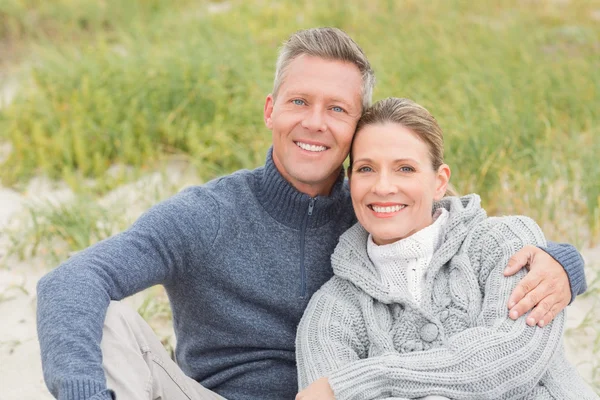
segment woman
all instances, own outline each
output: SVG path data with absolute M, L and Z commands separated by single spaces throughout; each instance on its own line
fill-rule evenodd
M 508 316 L 505 304 L 521 276 L 504 277 L 502 272 L 510 256 L 526 244 L 545 245 L 544 236 L 534 221 L 525 217 L 487 217 L 478 196 L 446 197 L 451 171 L 443 161 L 443 139 L 440 127 L 428 111 L 410 100 L 392 98 L 377 102 L 359 121 L 350 157 L 349 178 L 353 205 L 359 222 L 342 236 L 332 258 L 334 277 L 314 295 L 299 326 L 296 345 L 300 392 L 296 399 L 393 399 L 438 398 L 467 399 L 598 399 L 565 359 L 561 345 L 565 315 L 560 315 L 544 328 L 527 326 L 524 316 L 513 322 Z

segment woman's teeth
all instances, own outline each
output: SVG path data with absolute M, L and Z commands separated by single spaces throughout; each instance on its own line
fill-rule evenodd
M 388 213 L 397 212 L 401 210 L 407 206 L 405 205 L 388 206 L 384 207 L 376 206 L 373 205 L 368 207 L 372 208 L 371 209 L 378 213 Z

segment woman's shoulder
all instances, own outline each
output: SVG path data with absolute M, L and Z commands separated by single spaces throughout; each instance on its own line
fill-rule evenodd
M 543 233 L 534 220 L 528 217 L 514 215 L 512 216 L 499 216 L 487 217 L 472 227 L 463 245 L 463 251 L 468 257 L 471 267 L 479 277 L 480 285 L 484 282 L 492 271 L 497 268 L 504 269 L 509 258 L 525 245 L 544 246 L 546 242 Z
M 327 281 L 321 288 L 314 293 L 311 299 L 311 302 L 333 303 L 338 303 L 346 307 L 353 307 L 358 306 L 358 299 L 361 292 L 351 281 L 335 275 Z
M 471 241 L 475 242 L 501 244 L 507 241 L 516 240 L 521 241 L 525 244 L 545 245 L 545 238 L 540 228 L 532 218 L 520 215 L 509 215 L 507 216 L 488 216 L 473 227 L 469 233 Z
M 461 197 L 453 196 L 446 197 L 434 204 L 434 211 L 439 208 L 445 208 L 450 214 L 450 225 L 454 226 L 461 225 L 467 228 L 467 234 L 470 240 L 484 240 L 493 237 L 499 239 L 516 237 L 537 237 L 540 230 L 534 220 L 526 216 L 518 215 L 496 216 L 488 216 L 485 210 L 482 206 L 480 197 L 475 192 Z

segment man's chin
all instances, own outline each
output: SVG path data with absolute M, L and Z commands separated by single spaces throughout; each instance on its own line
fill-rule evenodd
M 299 172 L 296 176 L 297 180 L 306 184 L 313 185 L 319 185 L 332 180 L 335 173 L 336 179 L 339 171 L 332 172 L 328 174 L 324 174 L 322 169 L 317 171 L 310 171 L 304 170 Z
M 337 179 L 337 172 L 334 178 L 333 173 L 328 175 L 324 175 L 322 171 L 316 171 L 313 173 L 309 173 L 305 170 L 295 175 L 294 174 L 293 178 L 295 182 L 293 182 L 295 187 L 312 188 L 316 189 L 319 191 L 323 191 L 324 188 L 328 192 L 334 184 Z

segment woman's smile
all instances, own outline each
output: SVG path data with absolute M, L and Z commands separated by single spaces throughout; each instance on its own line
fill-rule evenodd
M 379 218 L 390 218 L 398 214 L 407 207 L 405 204 L 393 203 L 372 203 L 366 206 L 372 210 L 374 215 Z
M 390 243 L 407 237 L 431 224 L 433 203 L 444 195 L 445 187 L 449 177 L 449 171 L 445 165 L 437 170 L 433 168 L 428 146 L 411 130 L 397 123 L 367 125 L 358 131 L 354 140 L 352 151 L 353 161 L 350 172 L 350 186 L 352 201 L 359 221 L 372 235 L 376 244 Z

